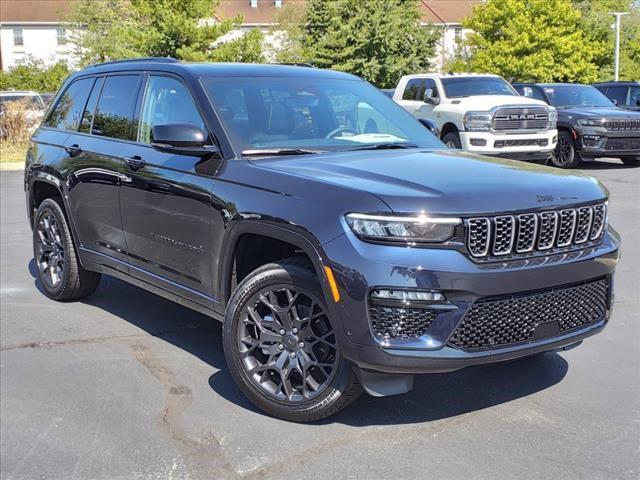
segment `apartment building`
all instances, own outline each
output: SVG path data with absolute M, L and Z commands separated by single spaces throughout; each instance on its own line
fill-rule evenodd
M 38 59 L 48 65 L 61 61 L 68 63 L 72 68 L 75 64 L 74 49 L 69 36 L 69 26 L 65 21 L 69 6 L 75 0 L 0 0 L 0 69 L 7 70 L 32 58 Z M 467 31 L 462 28 L 461 22 L 481 0 L 419 0 L 418 5 L 423 13 L 422 20 L 423 25 L 432 25 L 441 33 L 435 62 L 440 70 L 445 61 L 455 52 L 457 41 L 466 35 Z M 239 35 L 249 29 L 258 28 L 266 32 L 273 26 L 275 13 L 287 3 L 304 2 L 304 0 L 221 0 L 215 12 L 214 19 L 234 18 L 238 15 L 242 15 L 243 21 L 240 30 L 234 34 Z

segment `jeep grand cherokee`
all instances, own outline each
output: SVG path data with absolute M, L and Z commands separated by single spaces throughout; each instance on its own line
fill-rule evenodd
M 612 301 L 612 276 L 618 257 L 619 237 L 607 223 L 607 190 L 595 180 L 580 174 L 449 150 L 409 114 L 373 86 L 349 74 L 301 67 L 239 64 L 184 64 L 168 59 L 145 59 L 94 65 L 70 76 L 62 87 L 28 149 L 25 186 L 39 280 L 46 295 L 61 302 L 82 298 L 96 290 L 101 274 L 111 275 L 223 321 L 223 348 L 233 379 L 248 398 L 267 413 L 293 421 L 313 421 L 336 413 L 364 391 L 379 396 L 408 392 L 415 373 L 444 372 L 570 347 L 603 329 L 609 318 Z

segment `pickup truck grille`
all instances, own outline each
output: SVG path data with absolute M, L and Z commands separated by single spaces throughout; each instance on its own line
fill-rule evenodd
M 500 131 L 525 130 L 544 130 L 548 128 L 549 122 L 547 109 L 543 107 L 504 107 L 497 110 L 494 115 L 492 123 L 493 130 Z
M 607 120 L 605 124 L 605 129 L 612 131 L 640 131 L 640 119 L 616 119 L 614 120 Z
M 466 219 L 466 239 L 468 252 L 475 258 L 494 257 L 535 252 L 544 252 L 558 248 L 574 247 L 597 241 L 601 238 L 606 222 L 606 204 L 601 204 L 541 212 Z

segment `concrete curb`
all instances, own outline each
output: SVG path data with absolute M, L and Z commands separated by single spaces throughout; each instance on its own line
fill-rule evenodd
M 23 170 L 25 166 L 25 162 L 7 162 L 5 163 L 0 163 L 0 171 L 16 171 Z

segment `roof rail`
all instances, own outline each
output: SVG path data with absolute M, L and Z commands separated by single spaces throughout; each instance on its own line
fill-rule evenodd
M 172 63 L 179 63 L 179 60 L 171 57 L 140 57 L 142 58 L 137 58 L 117 60 L 100 63 L 90 65 L 86 68 L 98 67 L 101 66 L 119 64 L 127 63 L 144 62 Z
M 315 68 L 314 65 L 310 64 L 311 63 L 295 62 L 281 62 L 277 64 L 280 65 L 291 66 L 304 67 L 311 68 Z

